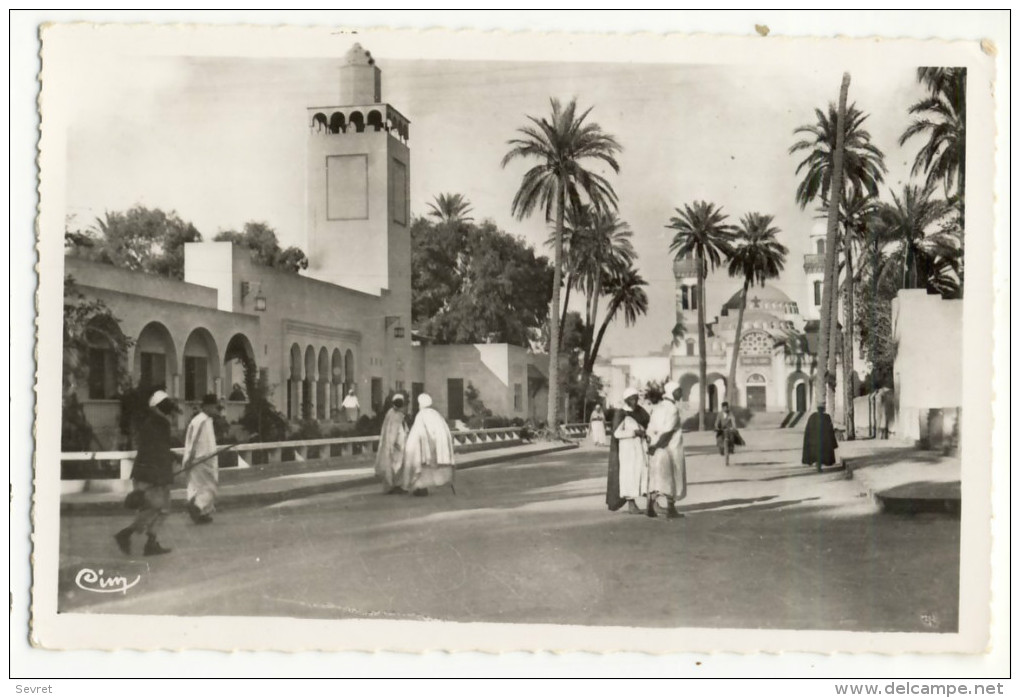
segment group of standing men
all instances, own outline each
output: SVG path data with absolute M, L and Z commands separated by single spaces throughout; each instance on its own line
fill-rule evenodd
M 375 466 L 376 472 L 382 483 L 385 494 L 409 493 L 415 496 L 426 496 L 429 488 L 453 483 L 455 471 L 453 438 L 445 419 L 432 406 L 432 398 L 424 392 L 417 397 L 418 412 L 409 428 L 405 397 L 399 393 L 392 398 L 392 405 L 387 412 L 382 425 Z
M 665 515 L 669 520 L 684 516 L 676 510 L 676 502 L 687 496 L 686 466 L 683 443 L 682 420 L 678 404 L 680 385 L 670 380 L 661 389 L 652 385 L 646 392 L 646 397 L 651 404 L 650 412 L 645 410 L 638 404 L 639 394 L 635 388 L 628 388 L 623 395 L 623 407 L 613 412 L 606 500 L 609 510 L 614 511 L 626 505 L 629 513 L 657 517 L 657 502 L 661 497 L 666 503 Z M 642 496 L 647 499 L 643 512 L 636 500 Z
M 186 472 L 188 476 L 187 491 L 187 511 L 195 524 L 211 524 L 218 491 L 218 456 L 214 419 L 221 409 L 219 399 L 211 393 L 202 399 L 200 410 L 190 421 L 186 431 L 182 470 L 174 470 L 175 458 L 171 450 L 172 417 L 181 411 L 176 402 L 163 390 L 156 390 L 149 398 L 137 424 L 138 448 L 131 475 L 134 489 L 126 502 L 138 511 L 133 523 L 115 534 L 114 539 L 123 553 L 130 554 L 133 534 L 144 534 L 147 539 L 142 553 L 147 556 L 169 553 L 158 541 L 158 533 L 170 509 L 170 490 L 176 476 Z

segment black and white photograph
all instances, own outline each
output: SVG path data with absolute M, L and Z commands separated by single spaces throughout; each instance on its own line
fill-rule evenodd
M 687 651 L 984 652 L 990 638 L 992 481 L 992 458 L 995 67 L 993 47 L 974 42 L 753 37 L 507 33 L 58 23 L 41 28 L 38 346 L 31 642 L 52 649 Z

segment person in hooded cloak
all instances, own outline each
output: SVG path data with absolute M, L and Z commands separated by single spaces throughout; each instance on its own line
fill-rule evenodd
M 453 438 L 446 421 L 432 406 L 432 399 L 426 392 L 418 396 L 419 410 L 407 437 L 403 466 L 403 488 L 415 496 L 426 496 L 429 488 L 453 483 L 455 468 Z

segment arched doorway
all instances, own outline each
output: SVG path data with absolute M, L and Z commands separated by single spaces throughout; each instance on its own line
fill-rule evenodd
M 343 398 L 341 393 L 344 379 L 343 364 L 342 354 L 339 349 L 334 349 L 331 358 L 330 384 L 331 398 L 331 411 L 330 418 L 335 420 L 339 418 L 338 410 Z
M 355 374 L 354 355 L 351 350 L 347 350 L 344 359 L 344 393 L 355 387 L 356 378 Z
M 135 344 L 133 377 L 140 389 L 162 388 L 172 396 L 176 396 L 178 391 L 173 378 L 178 375 L 177 353 L 171 332 L 161 323 L 153 321 L 147 324 L 141 331 Z
M 238 333 L 231 337 L 226 348 L 224 358 L 223 378 L 224 390 L 228 401 L 237 402 L 247 402 L 257 381 L 257 368 L 255 363 L 254 352 L 251 343 L 244 334 Z
M 756 412 L 762 412 L 767 410 L 767 401 L 766 378 L 761 374 L 751 374 L 747 379 L 745 389 L 746 405 L 749 410 Z
M 322 347 L 319 352 L 316 391 L 316 418 L 323 421 L 329 417 L 330 393 L 329 389 L 330 383 L 330 365 L 329 354 L 326 348 Z
M 207 329 L 200 327 L 192 331 L 184 347 L 184 400 L 190 402 L 199 401 L 206 393 L 215 393 L 218 397 L 221 392 L 219 384 L 220 374 L 220 365 L 216 344 L 211 334 Z
M 807 396 L 807 385 L 803 382 L 798 382 L 795 387 L 795 411 L 800 412 L 806 412 L 808 399 Z
M 299 345 L 295 343 L 291 346 L 290 353 L 290 368 L 288 382 L 288 386 L 287 413 L 288 419 L 295 420 L 300 417 L 300 407 L 302 400 L 302 380 L 303 376 L 302 353 Z
M 307 345 L 304 355 L 304 380 L 302 386 L 302 399 L 300 407 L 300 415 L 302 419 L 313 419 L 315 416 L 315 393 L 316 371 L 316 351 L 311 345 Z
M 682 400 L 693 403 L 697 397 L 697 392 L 698 376 L 688 373 L 682 376 L 679 381 L 681 388 L 681 396 Z

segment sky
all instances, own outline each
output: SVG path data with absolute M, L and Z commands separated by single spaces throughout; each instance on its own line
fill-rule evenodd
M 619 198 L 619 216 L 633 228 L 638 270 L 648 282 L 649 313 L 630 329 L 618 320 L 606 335 L 604 355 L 640 355 L 658 351 L 668 342 L 675 319 L 675 285 L 668 248 L 673 233 L 665 228 L 677 208 L 701 199 L 720 205 L 733 225 L 748 211 L 772 214 L 782 242 L 790 249 L 786 272 L 775 284 L 801 305 L 809 302 L 801 268 L 811 230 L 820 224 L 813 209 L 801 211 L 794 201 L 798 157 L 789 154 L 796 126 L 815 122 L 814 109 L 837 99 L 842 67 L 812 65 L 643 63 L 639 60 L 608 63 L 440 60 L 406 60 L 372 52 L 382 72 L 383 99 L 411 120 L 411 213 L 425 214 L 428 202 L 441 193 L 461 193 L 471 202 L 475 219 L 488 218 L 552 256 L 544 244 L 550 228 L 538 213 L 520 222 L 511 216 L 511 202 L 529 162 L 499 163 L 526 116 L 547 116 L 551 96 L 592 108 L 588 117 L 621 142 L 620 175 L 605 171 Z M 247 220 L 264 221 L 277 230 L 282 244 L 305 248 L 305 147 L 308 107 L 338 104 L 340 52 L 326 58 L 278 58 L 87 55 L 70 68 L 75 91 L 67 97 L 67 209 L 73 225 L 86 226 L 105 211 L 122 211 L 136 204 L 175 211 L 210 240 L 220 230 L 239 229 Z M 883 191 L 903 188 L 920 141 L 900 147 L 896 141 L 910 120 L 906 109 L 921 96 L 912 65 L 893 66 L 862 54 L 851 70 L 850 100 L 870 115 L 866 125 L 890 168 Z M 710 318 L 738 287 L 737 281 L 716 272 L 706 285 Z

